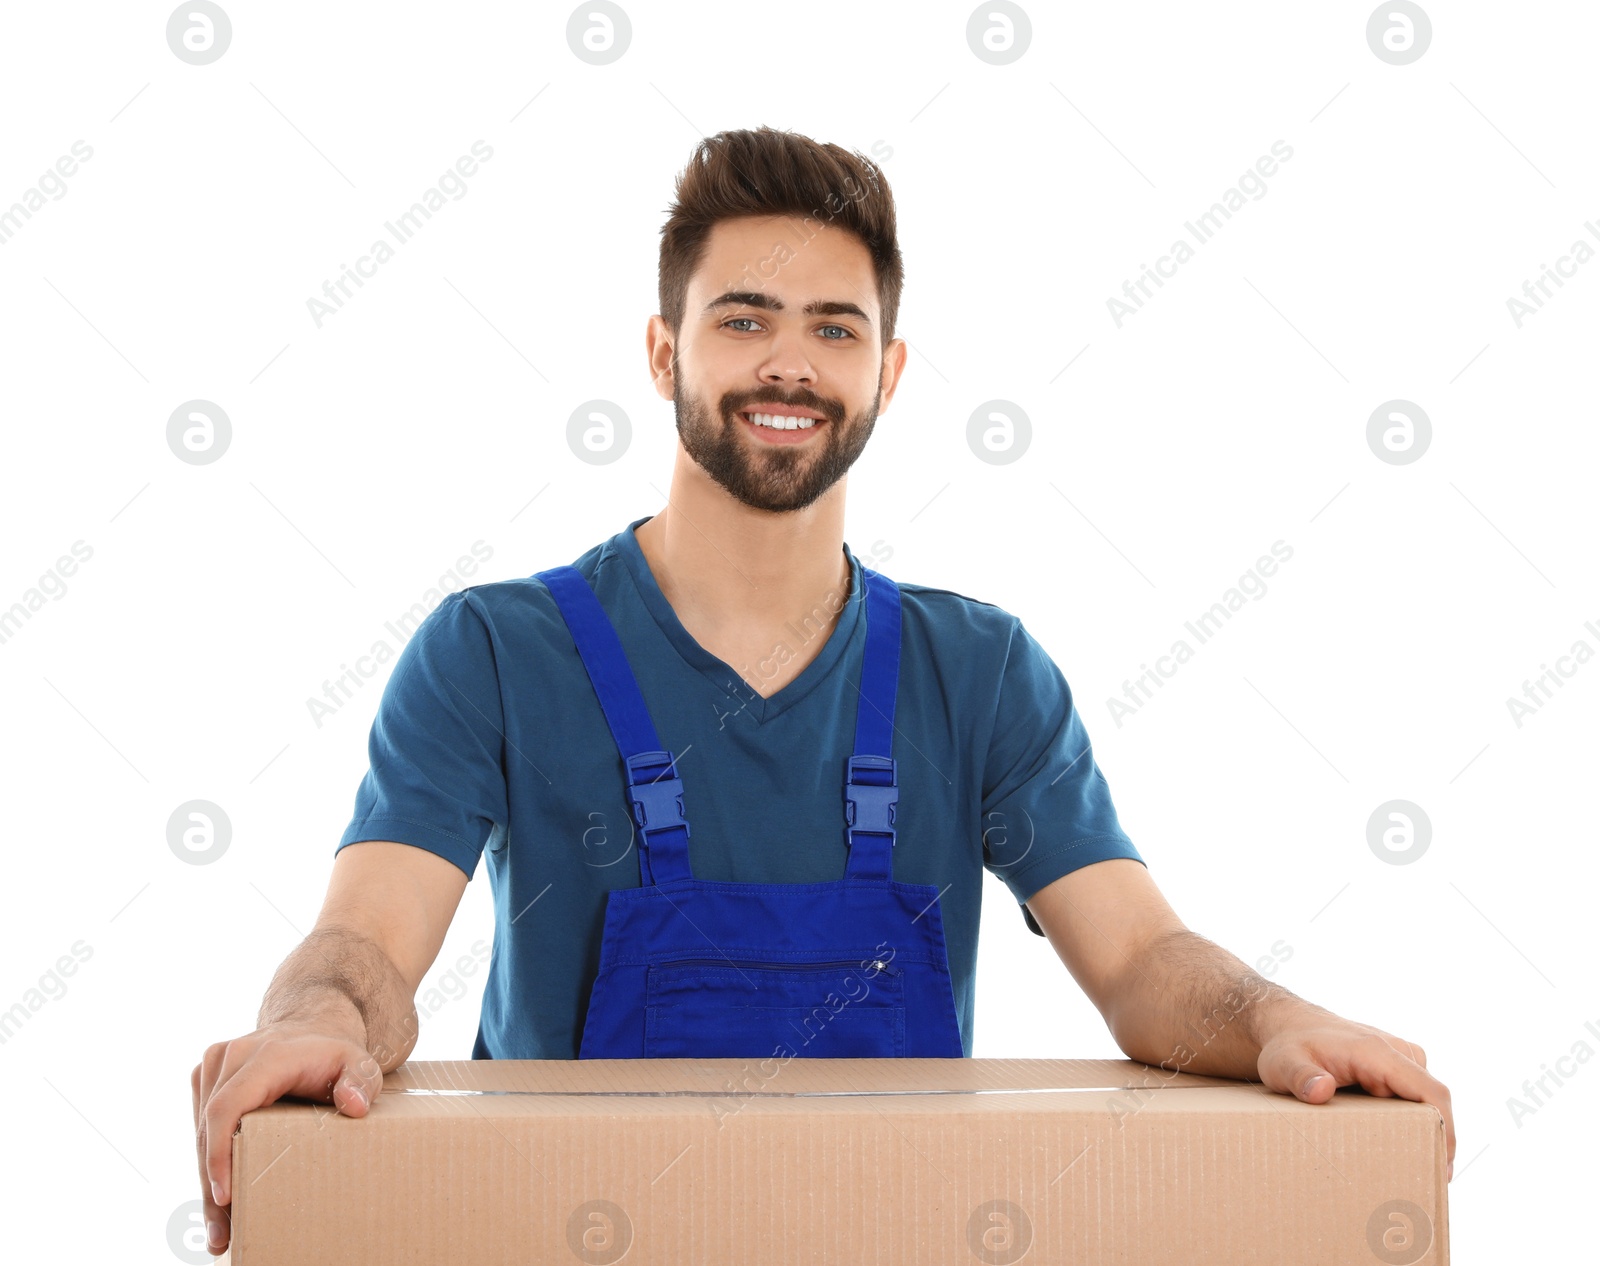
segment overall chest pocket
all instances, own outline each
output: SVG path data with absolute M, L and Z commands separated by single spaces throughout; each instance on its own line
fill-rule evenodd
M 822 962 L 788 963 L 719 959 L 678 960 L 651 965 L 646 983 L 645 1056 L 664 1058 L 764 1058 L 775 1056 L 854 1058 L 900 1057 L 904 1052 L 905 1014 L 902 970 L 892 964 L 859 958 Z

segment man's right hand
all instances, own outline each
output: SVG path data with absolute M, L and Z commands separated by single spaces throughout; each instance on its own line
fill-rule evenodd
M 191 1077 L 203 1207 L 210 1253 L 220 1256 L 230 1241 L 232 1138 L 243 1115 L 290 1095 L 332 1106 L 349 1117 L 365 1116 L 382 1088 L 384 1068 L 399 1068 L 418 1038 L 418 1020 L 413 1000 L 421 978 L 436 958 L 470 875 L 455 863 L 420 846 L 381 840 L 354 843 L 337 851 L 327 897 L 314 929 L 281 964 L 261 1004 L 256 1032 L 209 1047 Z
M 211 1045 L 191 1076 L 203 1207 L 210 1253 L 220 1255 L 229 1245 L 232 1190 L 231 1156 L 232 1138 L 242 1116 L 287 1094 L 331 1105 L 352 1118 L 364 1116 L 382 1087 L 383 1073 L 365 1046 L 365 1033 L 353 1006 L 347 1011 L 329 1011 L 326 1015 L 271 1024 L 243 1037 Z

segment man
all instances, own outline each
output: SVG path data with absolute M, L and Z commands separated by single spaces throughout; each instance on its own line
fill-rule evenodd
M 418 1035 L 414 998 L 480 857 L 494 885 L 497 929 L 474 1058 L 534 1058 L 773 1053 L 774 1038 L 795 1054 L 970 1055 L 980 886 L 985 867 L 1000 876 L 1102 1015 L 1124 1053 L 1152 1065 L 1248 1079 L 1315 1104 L 1346 1084 L 1435 1105 L 1454 1153 L 1449 1097 L 1414 1044 L 1301 1001 L 1182 925 L 1121 828 L 1064 678 L 1018 621 L 1000 608 L 937 588 L 894 582 L 856 559 L 843 542 L 847 473 L 892 401 L 908 355 L 894 331 L 902 278 L 892 199 L 880 171 L 858 155 L 766 128 L 708 138 L 681 177 L 661 245 L 660 314 L 649 318 L 645 345 L 658 394 L 673 399 L 680 441 L 667 505 L 561 568 L 449 594 L 397 660 L 371 734 L 371 759 L 316 928 L 274 976 L 253 1034 L 209 1048 L 193 1076 L 200 1169 L 213 1251 L 226 1244 L 230 1137 L 242 1114 L 291 1093 L 360 1117 Z M 812 1024 L 818 993 L 856 999 Z M 984 834 L 995 817 L 1033 829 Z

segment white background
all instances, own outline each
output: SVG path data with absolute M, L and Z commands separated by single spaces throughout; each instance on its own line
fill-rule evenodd
M 1016 612 L 1067 674 L 1125 826 L 1180 915 L 1247 960 L 1291 946 L 1274 979 L 1306 997 L 1419 1042 L 1453 1092 L 1460 1143 L 1450 1195 L 1455 1262 L 1531 1261 L 1571 1241 L 1590 1196 L 1597 1060 L 1518 1122 L 1506 1101 L 1581 1041 L 1600 1051 L 1593 928 L 1597 663 L 1590 661 L 1518 727 L 1505 700 L 1596 631 L 1594 357 L 1600 262 L 1590 261 L 1518 328 L 1505 302 L 1582 238 L 1600 249 L 1592 64 L 1600 17 L 1591 5 L 1430 4 L 1432 45 L 1411 65 L 1387 65 L 1366 44 L 1366 3 L 1030 7 L 1032 44 L 1009 66 L 985 63 L 967 45 L 967 5 L 630 5 L 632 44 L 612 65 L 586 65 L 568 46 L 563 5 L 465 5 L 444 9 L 229 3 L 233 43 L 212 65 L 187 65 L 167 48 L 164 5 L 13 6 L 0 41 L 0 209 L 15 201 L 81 139 L 94 154 L 0 249 L 0 415 L 4 421 L 0 610 L 18 600 L 80 539 L 93 555 L 0 649 L 0 741 L 11 837 L 0 960 L 0 1009 L 19 1001 L 79 941 L 88 960 L 0 1049 L 18 1216 L 35 1253 L 168 1263 L 167 1218 L 197 1194 L 188 1073 L 209 1043 L 249 1032 L 270 974 L 313 923 L 360 775 L 382 674 L 318 728 L 306 705 L 477 540 L 494 549 L 477 582 L 563 564 L 663 502 L 675 440 L 671 407 L 652 392 L 642 347 L 671 182 L 702 134 L 767 123 L 875 155 L 894 186 L 908 277 L 898 332 L 912 348 L 901 390 L 851 477 L 847 541 L 859 556 L 887 541 L 889 576 L 955 590 Z M 978 1056 L 1117 1056 L 1103 1023 L 991 875 L 976 1003 Z M 480 139 L 495 152 L 447 206 L 320 329 L 305 303 Z M 1279 539 L 1294 556 L 1144 707 L 1118 724 L 1106 705 Z M 1106 305 L 1278 141 L 1294 156 L 1120 329 Z M 165 441 L 168 415 L 191 399 L 215 401 L 232 419 L 232 445 L 213 465 L 180 462 Z M 634 439 L 621 461 L 589 466 L 567 447 L 567 416 L 597 397 L 628 414 Z M 167 847 L 167 818 L 192 798 L 223 807 L 233 838 L 216 863 L 188 865 Z M 1368 415 L 1395 398 L 1427 411 L 1433 440 L 1419 461 L 1388 464 L 1367 445 Z M 1007 465 L 980 461 L 965 438 L 972 410 L 998 398 L 1029 415 L 1032 445 Z M 1395 866 L 1368 848 L 1368 816 L 1389 799 L 1413 801 L 1432 823 L 1427 853 Z M 483 971 L 425 1025 L 415 1058 L 469 1058 Z M 490 889 L 480 867 L 429 983 L 491 931 Z

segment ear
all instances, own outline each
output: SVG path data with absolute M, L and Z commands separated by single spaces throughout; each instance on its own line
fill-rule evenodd
M 880 415 L 888 410 L 907 362 L 908 356 L 906 341 L 900 338 L 893 338 L 885 349 L 880 374 L 880 389 L 882 396 L 879 408 Z
M 659 396 L 669 401 L 673 399 L 675 382 L 672 365 L 675 341 L 664 320 L 659 314 L 654 314 L 647 320 L 646 337 L 647 363 L 653 386 Z

